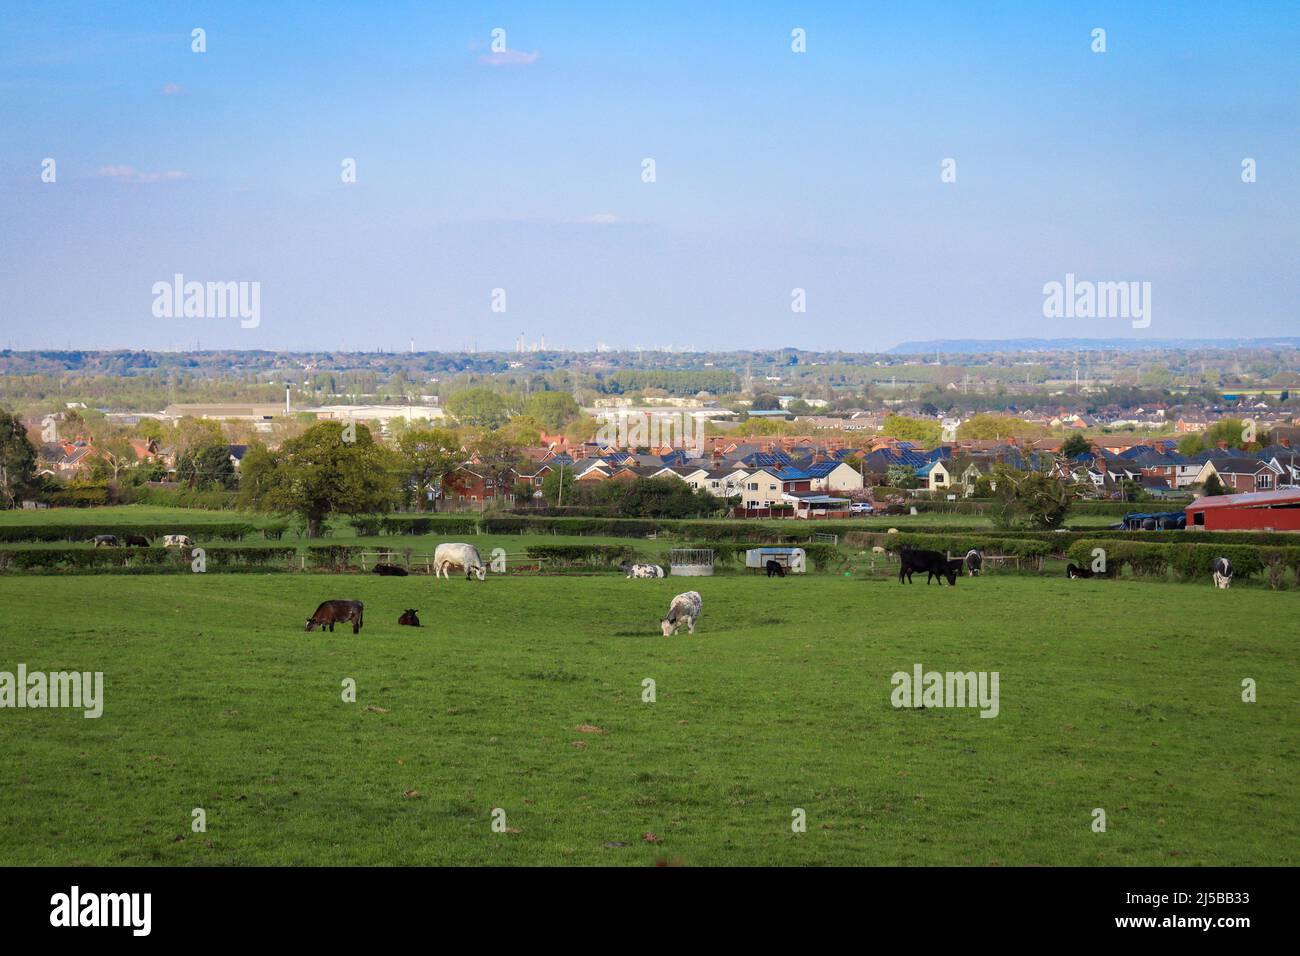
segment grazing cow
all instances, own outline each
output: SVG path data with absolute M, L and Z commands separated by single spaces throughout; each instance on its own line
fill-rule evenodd
M 406 609 L 399 618 L 398 624 L 404 626 L 411 626 L 418 627 L 422 626 L 418 618 L 417 609 Z
M 687 626 L 689 634 L 693 634 L 695 624 L 702 610 L 702 599 L 698 592 L 688 591 L 673 597 L 667 616 L 661 620 L 661 630 L 664 637 L 672 636 L 684 622 Z
M 904 548 L 899 551 L 900 560 L 899 583 L 911 583 L 912 572 L 927 571 L 927 585 L 936 577 L 942 585 L 942 579 L 946 577 L 951 587 L 955 585 L 956 577 L 962 564 L 960 560 L 950 561 L 943 553 L 927 550 L 915 550 Z
M 373 572 L 382 576 L 408 576 L 408 572 L 406 569 L 396 565 L 381 563 L 374 567 Z
M 119 547 L 118 539 L 115 535 L 109 534 L 95 535 L 92 541 L 94 548 L 107 547 Z
M 972 548 L 966 554 L 964 559 L 966 567 L 972 577 L 979 576 L 982 568 L 982 554 L 978 549 Z
M 625 564 L 620 564 L 620 570 L 626 573 L 627 579 L 663 578 L 665 575 L 662 567 L 657 565 L 639 564 Z
M 480 581 L 485 581 L 487 570 L 475 546 L 463 543 L 443 543 L 436 546 L 434 558 L 435 577 L 441 576 L 450 579 L 449 568 L 463 569 L 467 580 L 473 575 Z
M 363 602 L 344 600 L 330 600 L 320 604 L 314 613 L 306 622 L 305 631 L 310 632 L 317 626 L 333 632 L 335 623 L 347 623 L 351 620 L 354 634 L 358 633 L 363 624 Z
M 140 535 L 125 535 L 123 540 L 126 547 L 150 547 L 151 545 L 147 537 Z
M 767 577 L 770 578 L 774 576 L 784 578 L 786 573 L 785 570 L 779 562 L 769 559 L 766 563 L 765 567 Z
M 1097 574 L 1089 568 L 1076 566 L 1074 563 L 1068 563 L 1066 571 L 1068 579 L 1076 579 L 1091 578 Z
M 1217 557 L 1212 563 L 1211 567 L 1213 580 L 1216 588 L 1221 589 L 1226 589 L 1230 587 L 1234 571 L 1230 561 L 1224 557 Z
M 165 548 L 177 547 L 178 548 L 193 548 L 193 541 L 188 537 L 184 535 L 174 534 L 165 535 L 163 539 Z

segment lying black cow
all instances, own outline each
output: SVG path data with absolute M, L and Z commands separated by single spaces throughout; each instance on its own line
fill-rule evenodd
M 399 618 L 398 624 L 404 626 L 411 626 L 418 627 L 422 626 L 418 618 L 417 609 L 406 609 Z
M 351 621 L 354 634 L 358 633 L 363 624 L 363 602 L 344 600 L 330 600 L 320 604 L 313 615 L 306 622 L 305 631 L 310 632 L 317 626 L 333 632 L 335 623 L 346 623 Z
M 124 545 L 128 547 L 151 547 L 149 539 L 141 535 L 125 535 L 123 539 Z
M 981 573 L 982 565 L 982 553 L 977 549 L 972 548 L 966 554 L 964 560 L 967 571 L 973 577 L 977 576 Z
M 381 563 L 374 567 L 373 572 L 382 576 L 408 576 L 408 571 L 404 568 L 394 565 Z
M 927 586 L 935 577 L 941 580 L 946 577 L 951 587 L 955 585 L 955 580 L 963 565 L 963 561 L 959 559 L 950 561 L 945 555 L 937 551 L 902 549 L 899 553 L 900 560 L 899 583 L 911 583 L 912 572 L 927 571 Z
M 785 570 L 779 562 L 769 559 L 766 563 L 765 567 L 767 577 L 770 578 L 776 576 L 781 578 L 785 577 Z
M 1105 576 L 1101 574 L 1090 569 L 1091 568 L 1077 566 L 1072 563 L 1068 563 L 1066 571 L 1068 579 L 1082 579 Z

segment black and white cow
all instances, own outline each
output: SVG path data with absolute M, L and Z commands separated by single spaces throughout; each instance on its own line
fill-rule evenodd
M 1221 589 L 1226 589 L 1230 587 L 1231 582 L 1233 575 L 1233 568 L 1230 561 L 1224 557 L 1217 557 L 1212 563 L 1211 568 L 1213 580 L 1216 588 Z
M 972 548 L 966 554 L 964 560 L 968 573 L 973 577 L 980 575 L 982 567 L 982 554 L 978 549 Z
M 672 636 L 682 624 L 686 624 L 689 633 L 693 635 L 695 624 L 702 610 L 702 599 L 698 592 L 688 591 L 673 597 L 667 616 L 661 620 L 661 630 L 664 637 Z
M 619 569 L 624 571 L 628 579 L 636 579 L 661 578 L 665 576 L 663 568 L 657 565 L 641 564 L 622 564 Z

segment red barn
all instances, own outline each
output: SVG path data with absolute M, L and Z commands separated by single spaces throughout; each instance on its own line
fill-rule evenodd
M 1276 490 L 1264 492 L 1201 497 L 1186 508 L 1186 527 L 1190 530 L 1233 531 L 1300 531 L 1300 490 Z

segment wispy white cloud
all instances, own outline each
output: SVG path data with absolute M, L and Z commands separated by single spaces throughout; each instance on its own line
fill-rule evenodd
M 161 91 L 163 95 L 178 95 L 185 92 L 184 88 L 179 84 L 175 83 L 167 83 L 162 87 Z
M 577 224 L 598 225 L 607 225 L 622 224 L 628 221 L 613 213 L 604 212 L 581 218 L 570 221 Z
M 539 59 L 540 55 L 539 50 L 528 53 L 516 50 L 508 49 L 502 51 L 485 54 L 479 57 L 479 62 L 490 66 L 504 66 L 517 65 L 522 66 L 531 65 Z
M 190 178 L 187 173 L 177 170 L 171 170 L 159 172 L 143 171 L 128 165 L 107 165 L 99 168 L 96 172 L 96 176 L 125 182 L 148 183 L 183 181 Z

